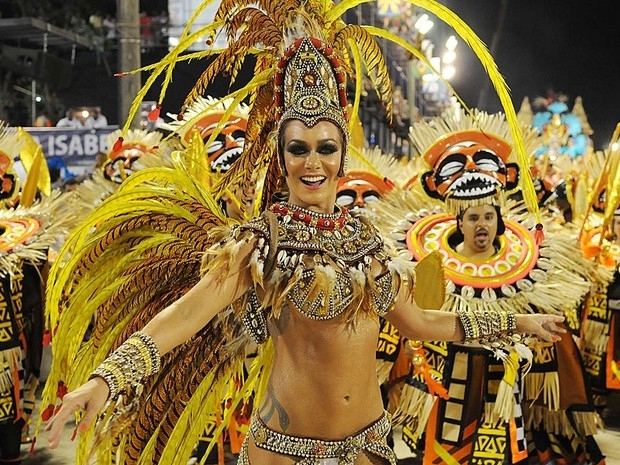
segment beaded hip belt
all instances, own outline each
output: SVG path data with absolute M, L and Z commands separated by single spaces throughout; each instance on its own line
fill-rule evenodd
M 250 433 L 257 447 L 284 455 L 290 455 L 304 459 L 296 464 L 305 465 L 317 465 L 321 459 L 337 458 L 339 464 L 346 465 L 353 465 L 358 455 L 364 451 L 388 460 L 391 465 L 397 465 L 396 457 L 392 449 L 388 446 L 386 437 L 391 429 L 391 423 L 388 412 L 384 412 L 381 418 L 360 432 L 343 440 L 333 441 L 297 437 L 277 432 L 267 427 L 257 414 L 253 416 L 250 426 Z

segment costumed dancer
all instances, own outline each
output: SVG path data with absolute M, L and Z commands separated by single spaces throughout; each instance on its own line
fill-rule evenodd
M 555 208 L 563 212 L 567 221 L 572 221 L 570 205 L 573 205 L 579 193 L 570 191 L 574 184 L 571 180 L 572 176 L 589 171 L 595 158 L 593 142 L 590 137 L 593 132 L 586 115 L 581 97 L 576 98 L 571 112 L 567 104 L 568 97 L 561 94 L 551 94 L 545 98 L 541 97 L 534 99 L 533 108 L 526 96 L 522 102 L 518 115 L 520 120 L 526 125 L 535 127 L 539 134 L 539 143 L 532 154 L 532 166 L 534 178 L 542 184 L 540 192 L 547 191 L 549 198 L 544 199 L 547 208 Z
M 614 134 L 604 157 L 605 162 L 598 178 L 592 187 L 589 207 L 583 220 L 581 241 L 584 255 L 613 270 L 613 280 L 609 282 L 602 281 L 592 291 L 582 308 L 579 342 L 585 366 L 595 399 L 595 403 L 601 412 L 605 423 L 612 422 L 617 419 L 612 417 L 613 409 L 608 404 L 607 399 L 611 393 L 617 393 L 620 389 L 620 325 L 618 317 L 620 310 L 620 274 L 617 269 L 620 258 L 620 180 L 618 176 L 619 170 L 620 152 L 617 148 L 617 141 L 620 130 L 620 124 Z
M 58 190 L 52 192 L 49 173 L 42 150 L 22 128 L 10 128 L 0 121 L 0 281 L 1 285 L 0 300 L 0 463 L 21 463 L 21 443 L 29 442 L 29 421 L 34 408 L 36 391 L 39 383 L 44 336 L 44 319 L 43 308 L 48 262 L 48 253 L 67 232 L 72 220 L 71 203 L 65 203 Z M 20 158 L 27 173 L 23 186 L 13 167 L 13 160 Z
M 536 215 L 527 213 L 522 204 L 504 205 L 505 194 L 517 187 L 519 165 L 509 162 L 513 149 L 511 136 L 503 115 L 474 111 L 473 118 L 460 109 L 431 121 L 416 123 L 411 132 L 413 142 L 430 168 L 419 180 L 430 200 L 420 195 L 420 188 L 390 195 L 374 205 L 382 226 L 392 233 L 398 248 L 417 261 L 437 251 L 442 255 L 446 272 L 448 295 L 443 308 L 457 313 L 496 308 L 510 308 L 521 314 L 540 313 L 557 314 L 577 304 L 588 290 L 590 283 L 580 274 L 589 263 L 573 261 L 572 257 L 580 256 L 575 238 L 567 237 L 554 222 L 544 221 L 545 238 L 537 237 Z M 534 419 L 527 417 L 523 396 L 536 390 L 563 415 L 570 406 L 559 402 L 561 393 L 548 387 L 551 379 L 565 388 L 564 372 L 548 368 L 557 365 L 561 346 L 572 343 L 569 337 L 552 342 L 529 340 L 528 345 L 534 352 L 533 359 L 523 366 L 516 351 L 499 352 L 491 345 L 427 342 L 417 345 L 413 373 L 401 396 L 401 403 L 420 398 L 418 391 L 436 393 L 435 380 L 440 379 L 449 396 L 438 395 L 425 427 L 425 414 L 404 427 L 404 440 L 415 450 L 424 435 L 423 463 L 526 463 L 528 459 L 525 429 Z M 526 146 L 530 151 L 536 142 L 533 130 L 523 129 Z M 570 381 L 576 385 L 582 377 L 580 369 Z M 583 438 L 583 431 L 573 431 L 573 438 Z M 519 375 L 529 370 L 522 387 Z M 561 424 L 563 432 L 569 427 L 569 420 Z M 526 397 L 531 402 L 537 399 L 535 395 Z M 530 204 L 537 205 L 535 195 Z
M 247 339 L 261 343 L 259 353 L 246 382 L 223 416 L 223 426 L 242 397 L 254 390 L 256 406 L 239 459 L 240 464 L 340 463 L 344 464 L 397 463 L 384 437 L 390 431 L 390 417 L 384 410 L 375 368 L 380 315 L 388 319 L 407 337 L 452 340 L 479 339 L 511 347 L 514 333 L 532 333 L 549 341 L 563 331 L 557 325 L 564 317 L 551 315 L 516 315 L 507 309 L 459 314 L 420 309 L 415 302 L 421 294 L 438 290 L 428 285 L 413 291 L 416 278 L 414 264 L 395 258 L 370 220 L 335 205 L 338 178 L 344 175 L 349 136 L 347 120 L 346 72 L 361 76 L 362 64 L 372 74 L 379 95 L 389 111 L 390 85 L 386 64 L 370 32 L 357 25 L 346 25 L 338 18 L 357 2 L 259 3 L 251 7 L 222 1 L 213 30 L 225 24 L 230 45 L 210 64 L 196 87 L 196 94 L 222 70 L 234 74 L 246 53 L 259 53 L 253 80 L 234 97 L 252 96 L 244 152 L 215 189 L 248 183 L 257 168 L 267 167 L 264 188 L 258 197 L 265 211 L 259 217 L 228 229 L 207 191 L 195 182 L 190 166 L 177 159 L 175 169 L 145 169 L 133 174 L 73 235 L 66 248 L 73 250 L 72 260 L 56 268 L 50 300 L 58 304 L 65 295 L 57 337 L 82 340 L 86 321 L 97 315 L 91 338 L 82 346 L 56 347 L 54 368 L 44 390 L 46 413 L 53 413 L 58 381 L 66 377 L 70 390 L 48 425 L 50 446 L 57 447 L 64 425 L 77 409 L 83 409 L 78 462 L 85 462 L 97 424 L 97 440 L 93 449 L 102 461 L 176 463 L 188 458 L 205 424 L 194 422 L 218 408 L 222 397 L 241 368 Z M 467 27 L 437 2 L 423 2 L 429 10 L 463 29 Z M 467 28 L 467 41 L 475 38 Z M 172 227 L 165 222 L 175 215 Z M 385 31 L 369 30 L 385 37 Z M 181 43 L 191 43 L 189 34 Z
M 600 214 L 605 207 L 605 199 L 601 195 L 602 178 L 609 169 L 603 153 L 594 151 L 590 136 L 593 132 L 588 122 L 581 97 L 575 98 L 573 108 L 569 112 L 568 99 L 565 95 L 550 94 L 547 98 L 539 98 L 534 101 L 535 112 L 527 111 L 527 100 L 525 100 L 519 113 L 520 119 L 538 129 L 541 143 L 533 154 L 533 166 L 542 184 L 548 184 L 553 192 L 545 206 L 567 230 L 584 232 L 586 228 L 591 234 L 577 234 L 585 257 L 589 259 L 599 254 L 600 249 L 588 243 L 592 233 L 600 232 Z M 594 408 L 602 399 L 592 391 L 590 378 L 582 391 L 570 401 L 564 395 L 564 403 L 574 402 L 568 417 L 552 413 L 538 405 L 534 406 L 532 416 L 535 420 L 532 428 L 541 460 L 551 457 L 564 457 L 570 461 L 572 456 L 578 461 L 590 460 L 594 463 L 602 463 L 603 457 L 592 435 L 600 419 L 593 413 Z M 606 289 L 611 279 L 609 270 L 598 265 L 583 276 L 591 282 L 591 291 L 575 309 L 565 309 L 566 323 L 579 347 L 583 358 L 575 356 L 588 378 L 592 370 L 591 346 L 584 351 L 584 335 L 587 310 L 594 298 L 597 303 L 601 292 Z M 567 420 L 576 423 L 575 429 L 580 440 L 570 440 L 573 434 L 570 428 L 565 433 L 558 433 Z M 600 326 L 589 324 L 590 342 L 600 340 Z M 580 414 L 582 419 L 571 419 Z M 591 312 L 600 316 L 600 310 Z M 554 425 L 541 427 L 541 423 Z

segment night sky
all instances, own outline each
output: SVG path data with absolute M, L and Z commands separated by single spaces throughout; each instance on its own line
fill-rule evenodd
M 593 137 L 596 150 L 606 147 L 620 118 L 620 86 L 617 82 L 620 77 L 619 65 L 620 57 L 620 1 L 614 0 L 577 1 L 573 0 L 508 0 L 506 12 L 501 28 L 497 27 L 502 0 L 445 0 L 446 4 L 471 26 L 484 42 L 491 48 L 495 31 L 500 31 L 495 58 L 501 72 L 511 90 L 514 105 L 518 110 L 524 97 L 528 96 L 531 103 L 536 97 L 545 96 L 550 89 L 567 96 L 570 109 L 576 96 L 581 96 L 588 120 L 594 131 Z M 457 50 L 457 64 L 458 74 L 451 82 L 468 106 L 477 107 L 481 90 L 488 80 L 474 54 L 461 42 Z M 499 100 L 490 86 L 482 109 L 492 112 L 500 110 Z M 451 32 L 446 28 L 438 27 L 434 33 L 447 36 Z

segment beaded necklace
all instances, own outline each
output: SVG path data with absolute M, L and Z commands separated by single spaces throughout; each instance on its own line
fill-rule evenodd
M 308 226 L 324 230 L 341 230 L 346 224 L 350 217 L 348 210 L 337 205 L 336 206 L 337 211 L 332 214 L 325 214 L 312 211 L 296 205 L 285 203 L 278 203 L 271 206 L 274 213 L 281 215 L 286 218 L 287 216 L 295 220 L 303 222 Z

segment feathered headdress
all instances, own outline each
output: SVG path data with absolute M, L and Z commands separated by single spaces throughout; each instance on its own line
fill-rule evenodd
M 158 105 L 152 117 L 157 118 L 176 63 L 202 57 L 215 57 L 202 74 L 188 95 L 179 113 L 180 114 L 208 89 L 209 84 L 219 75 L 228 75 L 233 85 L 246 56 L 256 56 L 253 76 L 245 86 L 227 95 L 235 100 L 223 120 L 231 114 L 236 104 L 246 100 L 250 107 L 244 151 L 239 160 L 217 185 L 214 193 L 216 197 L 231 184 L 247 186 L 256 167 L 268 166 L 261 203 L 266 203 L 277 189 L 279 175 L 272 132 L 277 128 L 279 117 L 286 117 L 286 108 L 277 108 L 292 102 L 278 97 L 278 81 L 282 83 L 281 60 L 288 46 L 298 52 L 300 47 L 319 50 L 321 56 L 326 57 L 337 77 L 338 100 L 329 100 L 342 106 L 344 96 L 344 83 L 338 81 L 342 77 L 356 83 L 351 114 L 357 114 L 362 93 L 362 76 L 365 72 L 369 77 L 388 115 L 391 115 L 392 91 L 388 68 L 376 39 L 380 38 L 393 42 L 433 68 L 424 54 L 414 46 L 394 33 L 369 25 L 344 23 L 341 18 L 351 9 L 372 0 L 345 0 L 336 4 L 330 0 L 291 0 L 285 1 L 259 0 L 250 4 L 236 0 L 223 0 L 215 15 L 214 22 L 190 32 L 197 18 L 211 1 L 206 1 L 197 8 L 180 37 L 179 44 L 159 63 L 130 72 L 151 71 L 151 75 L 143 88 L 137 95 L 124 128 L 126 132 L 148 90 L 160 75 L 165 74 Z M 435 0 L 407 0 L 410 4 L 424 8 L 451 26 L 474 51 L 481 61 L 495 87 L 506 112 L 516 151 L 525 154 L 516 116 L 506 85 L 485 45 L 465 23 L 449 9 Z M 209 36 L 208 43 L 213 43 L 215 36 L 223 32 L 227 39 L 227 48 L 184 53 L 199 37 Z M 327 104 L 306 96 L 301 103 L 312 106 Z M 319 84 L 328 88 L 332 79 L 328 77 Z M 308 90 L 308 83 L 302 80 L 295 83 L 303 88 Z M 210 135 L 213 141 L 223 124 Z M 304 37 L 315 38 L 310 40 L 294 42 Z M 340 120 L 335 109 L 331 116 Z M 312 117 L 301 112 L 302 119 Z M 355 118 L 350 118 L 348 125 L 353 125 Z

